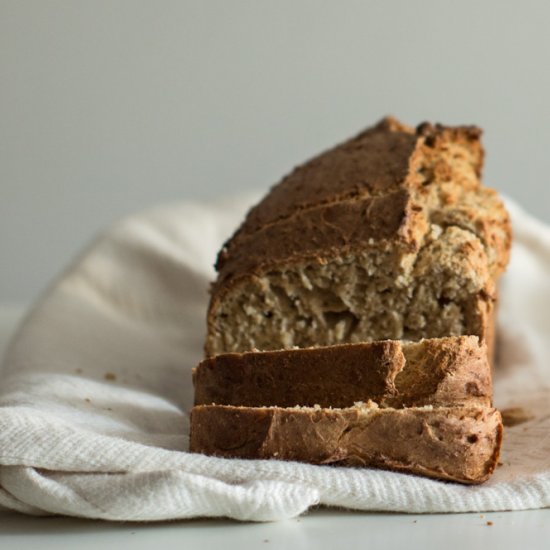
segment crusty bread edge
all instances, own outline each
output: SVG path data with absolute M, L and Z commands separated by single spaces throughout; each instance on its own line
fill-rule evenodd
M 487 359 L 487 347 L 475 336 L 454 336 L 407 343 L 392 340 L 262 352 L 228 353 L 205 359 L 193 371 L 193 381 L 195 388 L 195 405 L 210 404 L 257 407 L 266 406 L 292 407 L 296 406 L 351 407 L 355 402 L 372 400 L 383 406 L 397 408 L 430 405 L 445 406 L 470 405 L 491 405 L 492 399 L 491 369 Z
M 495 409 L 486 407 L 450 408 L 375 409 L 366 413 L 359 408 L 344 409 L 296 408 L 257 408 L 204 405 L 193 408 L 191 418 L 190 451 L 226 458 L 291 460 L 317 464 L 332 464 L 380 468 L 466 484 L 478 484 L 487 480 L 497 466 L 502 440 L 502 421 L 500 413 Z

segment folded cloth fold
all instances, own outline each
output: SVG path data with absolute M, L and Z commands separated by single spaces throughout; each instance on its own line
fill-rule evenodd
M 506 429 L 501 464 L 492 478 L 482 486 L 462 486 L 388 471 L 311 465 L 278 461 L 228 460 L 188 453 L 188 417 L 193 397 L 191 370 L 202 357 L 209 281 L 214 277 L 212 266 L 216 252 L 252 202 L 250 197 L 211 204 L 186 203 L 157 208 L 122 221 L 106 231 L 56 280 L 29 313 L 9 347 L 0 376 L 0 506 L 33 515 L 58 514 L 112 520 L 149 521 L 183 518 L 224 516 L 241 520 L 268 521 L 296 516 L 316 504 L 362 510 L 408 512 L 454 512 L 529 509 L 550 506 L 550 338 L 550 228 L 526 214 L 509 200 L 515 236 L 510 267 L 501 283 L 498 328 L 498 362 L 495 374 L 495 400 L 498 407 L 507 409 L 512 425 Z

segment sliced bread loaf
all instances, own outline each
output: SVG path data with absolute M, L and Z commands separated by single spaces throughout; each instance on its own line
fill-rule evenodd
M 211 290 L 205 360 L 194 370 L 195 406 L 192 411 L 190 450 L 225 457 L 296 460 L 319 464 L 339 464 L 381 467 L 466 483 L 480 483 L 489 477 L 497 463 L 502 435 L 501 415 L 493 408 L 490 364 L 497 279 L 508 262 L 511 234 L 508 216 L 498 194 L 480 183 L 483 155 L 478 128 L 423 124 L 414 129 L 388 117 L 375 126 L 298 167 L 249 212 L 243 224 L 221 250 L 217 263 L 218 277 Z
M 453 128 L 423 124 L 414 130 L 392 119 L 385 119 L 373 128 L 309 161 L 292 172 L 250 211 L 244 223 L 220 252 L 217 264 L 218 278 L 212 289 L 208 317 L 207 356 L 258 349 L 265 350 L 390 339 L 408 340 L 466 334 L 477 335 L 491 346 L 491 322 L 496 294 L 496 281 L 508 261 L 511 234 L 508 216 L 496 192 L 480 184 L 483 155 L 479 129 L 472 127 Z

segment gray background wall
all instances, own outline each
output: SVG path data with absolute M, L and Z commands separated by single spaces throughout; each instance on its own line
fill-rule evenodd
M 248 189 L 264 189 L 299 162 L 391 112 L 413 125 L 426 119 L 448 123 L 476 123 L 484 127 L 487 158 L 485 181 L 515 198 L 540 217 L 550 222 L 548 175 L 550 171 L 550 31 L 550 3 L 543 1 L 351 1 L 295 0 L 261 1 L 0 0 L 0 303 L 29 303 L 61 267 L 102 227 L 121 216 L 160 202 L 232 195 Z

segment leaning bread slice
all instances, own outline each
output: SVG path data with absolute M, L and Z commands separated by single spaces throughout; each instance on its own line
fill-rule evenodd
M 359 401 L 375 400 L 380 406 L 397 408 L 430 405 L 439 406 L 480 405 L 491 406 L 491 371 L 487 356 L 486 346 L 475 335 L 424 340 L 417 343 L 405 343 L 398 341 L 383 341 L 289 350 L 222 354 L 202 361 L 192 374 L 195 387 L 195 405 L 214 404 L 256 407 L 268 406 L 291 407 L 295 406 L 348 407 Z
M 317 408 L 239 407 L 215 405 L 196 406 L 192 409 L 190 451 L 229 458 L 290 460 L 319 464 L 332 464 L 384 468 L 468 484 L 481 483 L 489 477 L 497 464 L 502 436 L 501 414 L 495 409 L 487 407 L 432 407 L 401 409 L 380 409 L 370 403 L 343 409 Z

